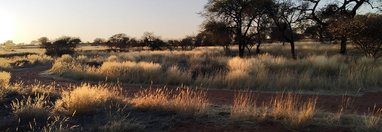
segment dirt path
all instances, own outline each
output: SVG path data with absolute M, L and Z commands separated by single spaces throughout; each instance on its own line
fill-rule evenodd
M 26 85 L 35 83 L 36 81 L 45 84 L 55 84 L 57 88 L 65 89 L 72 85 L 79 85 L 83 82 L 64 79 L 58 78 L 54 78 L 47 76 L 43 76 L 40 74 L 50 68 L 46 66 L 41 66 L 39 67 L 30 68 L 22 69 L 16 69 L 11 71 L 12 75 L 11 82 L 18 82 L 22 81 Z M 369 109 L 374 107 L 378 108 L 382 108 L 382 92 L 378 92 L 376 93 L 367 93 L 361 96 L 346 96 L 352 100 L 350 100 L 351 104 L 348 109 L 351 112 L 356 112 L 362 114 L 368 112 Z M 342 103 L 344 99 L 344 96 L 330 95 L 314 95 L 302 94 L 302 99 L 317 97 L 318 99 L 317 105 L 320 110 L 331 112 L 337 112 Z M 227 90 L 208 90 L 207 92 L 208 98 L 212 104 L 218 106 L 231 104 L 234 96 L 235 91 Z M 121 87 L 123 87 L 124 93 L 128 93 L 127 96 L 129 96 L 144 88 L 148 86 L 134 85 L 125 84 Z M 280 95 L 277 93 L 263 93 L 257 92 L 253 94 L 258 102 L 262 102 L 270 99 L 275 96 Z M 173 86 L 166 86 L 169 88 L 176 88 Z M 152 87 L 162 87 L 158 85 Z

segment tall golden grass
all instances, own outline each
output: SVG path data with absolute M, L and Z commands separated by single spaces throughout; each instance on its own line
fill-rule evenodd
M 64 91 L 61 96 L 63 98 L 55 102 L 55 107 L 56 111 L 63 112 L 69 115 L 74 115 L 93 114 L 102 110 L 110 106 L 114 103 L 119 103 L 124 101 L 120 99 L 119 92 L 115 90 L 117 89 L 112 89 L 112 88 L 105 85 L 97 85 L 93 86 L 89 84 L 84 84 L 82 85 L 73 89 L 74 90 L 68 91 Z
M 35 120 L 42 121 L 46 121 L 50 115 L 50 111 L 48 105 L 47 96 L 43 95 L 36 95 L 36 97 L 33 97 L 29 96 L 19 100 L 19 99 L 12 101 L 11 107 L 13 111 L 13 113 L 15 117 L 23 122 L 29 122 Z
M 361 119 L 362 123 L 363 129 L 369 131 L 378 131 L 382 130 L 381 124 L 382 113 L 382 109 L 377 109 L 375 105 L 372 109 L 369 109 L 369 112 L 367 114 L 363 115 L 362 120 Z
M 0 87 L 7 87 L 9 84 L 11 78 L 11 74 L 8 72 L 3 72 L 5 71 L 1 72 L 0 73 Z
M 54 74 L 58 74 L 66 77 L 83 80 L 108 81 L 118 81 L 126 83 L 149 83 L 178 85 L 183 84 L 190 86 L 201 86 L 211 88 L 234 89 L 254 89 L 268 91 L 278 91 L 282 90 L 295 91 L 317 91 L 322 92 L 329 91 L 332 93 L 338 93 L 346 91 L 352 92 L 356 92 L 361 89 L 366 90 L 372 90 L 381 85 L 382 75 L 382 63 L 381 59 L 375 60 L 371 58 L 355 58 L 336 55 L 332 56 L 322 55 L 312 55 L 305 58 L 294 60 L 283 57 L 264 54 L 252 58 L 224 57 L 218 53 L 203 56 L 197 50 L 193 55 L 190 51 L 183 53 L 172 53 L 165 51 L 161 52 L 157 51 L 155 52 L 145 52 L 141 53 L 135 52 L 121 55 L 115 54 L 108 58 L 108 54 L 104 54 L 105 57 L 87 58 L 87 60 L 102 62 L 104 63 L 99 67 L 93 67 L 86 64 L 83 56 L 77 57 L 64 56 L 56 61 L 50 71 Z
M 199 115 L 207 113 L 208 108 L 208 104 L 207 96 L 205 91 L 192 90 L 187 88 L 179 88 L 174 91 L 167 89 L 148 89 L 138 93 L 131 101 L 133 105 L 140 108 L 153 109 L 161 110 L 166 111 L 174 111 L 182 115 L 187 115 L 185 116 L 194 115 Z
M 313 117 L 316 112 L 316 106 L 317 98 L 308 98 L 307 100 L 303 100 L 299 95 L 289 94 L 284 94 L 278 95 L 274 97 L 269 101 L 264 102 L 259 105 L 258 106 L 254 97 L 253 93 L 249 92 L 240 92 L 235 94 L 233 104 L 231 110 L 231 118 L 237 118 L 241 119 L 246 118 L 253 118 L 258 120 L 262 120 L 267 118 L 271 118 L 279 120 L 280 119 L 285 121 L 289 125 L 293 127 L 299 127 L 307 123 Z

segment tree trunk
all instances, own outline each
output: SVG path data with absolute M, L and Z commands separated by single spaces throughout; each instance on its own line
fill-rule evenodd
M 296 60 L 297 59 L 295 51 L 295 42 L 293 40 L 290 42 L 291 48 L 291 50 L 292 58 Z
M 249 56 L 251 53 L 251 48 L 253 48 L 248 45 L 244 46 L 247 48 Z
M 256 54 L 260 54 L 261 51 L 260 50 L 261 43 L 258 43 L 256 47 Z
M 344 36 L 342 37 L 341 38 L 341 43 L 340 48 L 341 46 L 340 50 L 340 54 L 345 55 L 347 54 L 347 38 L 348 37 Z
M 239 45 L 239 57 L 243 58 L 244 57 L 245 47 L 241 42 Z

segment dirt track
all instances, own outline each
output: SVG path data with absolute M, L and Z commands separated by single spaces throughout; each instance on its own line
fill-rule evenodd
M 40 67 L 21 69 L 16 69 L 11 71 L 12 75 L 11 82 L 19 82 L 21 81 L 25 84 L 32 84 L 37 81 L 43 84 L 55 84 L 59 88 L 63 89 L 67 88 L 71 85 L 80 85 L 82 82 L 63 79 L 54 78 L 46 76 L 42 76 L 41 73 L 49 69 L 49 67 L 43 66 L 45 67 Z M 368 112 L 369 108 L 373 108 L 375 106 L 378 108 L 382 108 L 382 92 L 376 93 L 367 93 L 361 96 L 346 96 L 351 98 L 352 104 L 347 111 L 356 112 L 362 114 Z M 329 95 L 307 95 L 303 94 L 301 99 L 306 99 L 312 97 L 317 97 L 318 99 L 317 105 L 320 110 L 331 112 L 337 112 L 345 96 Z M 233 97 L 235 92 L 230 90 L 208 90 L 208 98 L 213 105 L 228 105 L 232 103 Z M 128 93 L 127 96 L 131 95 L 136 92 L 147 86 L 133 85 L 125 84 L 121 86 L 123 87 L 124 93 Z M 255 97 L 258 102 L 262 102 L 271 98 L 277 95 L 277 93 L 254 93 Z M 152 86 L 155 87 L 161 87 L 159 86 Z

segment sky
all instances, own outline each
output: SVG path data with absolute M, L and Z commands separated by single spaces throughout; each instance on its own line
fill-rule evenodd
M 197 34 L 203 21 L 203 17 L 199 14 L 203 9 L 208 0 L 0 0 L 0 44 L 8 40 L 12 40 L 16 43 L 29 43 L 32 41 L 44 36 L 53 40 L 62 36 L 80 37 L 84 42 L 88 41 L 92 42 L 96 38 L 108 38 L 113 35 L 119 33 L 124 33 L 131 37 L 139 39 L 146 32 L 151 32 L 162 37 L 162 39 L 179 39 L 188 35 L 193 35 Z M 369 11 L 367 9 L 362 11 Z
M 92 41 L 96 38 L 108 38 L 113 35 L 119 33 L 124 33 L 131 37 L 140 38 L 144 32 L 151 32 L 162 37 L 164 39 L 178 39 L 190 35 L 194 35 L 198 33 L 203 19 L 198 13 L 202 11 L 208 0 L 0 0 L 0 43 L 8 40 L 12 40 L 16 43 L 28 43 L 41 37 L 45 36 L 51 39 L 55 39 L 64 36 L 80 37 L 84 41 Z

